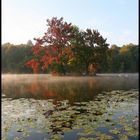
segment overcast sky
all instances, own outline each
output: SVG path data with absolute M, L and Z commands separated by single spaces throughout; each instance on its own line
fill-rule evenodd
M 28 40 L 33 40 L 34 37 L 42 37 L 47 29 L 46 23 L 46 19 L 54 17 L 59 17 L 57 18 L 63 17 L 65 21 L 70 22 L 75 25 L 76 25 L 81 29 L 91 28 L 99 31 L 104 38 L 107 38 L 107 43 L 111 44 L 115 44 L 119 46 L 126 44 L 132 43 L 134 44 L 138 44 L 138 0 L 2 0 L 2 44 L 8 42 L 14 44 L 18 44 L 27 43 Z

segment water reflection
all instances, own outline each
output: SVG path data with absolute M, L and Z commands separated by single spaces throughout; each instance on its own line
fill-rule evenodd
M 125 138 L 133 140 L 138 140 L 138 90 L 134 90 L 122 91 L 117 90 L 117 91 L 106 92 L 106 94 L 102 93 L 97 95 L 94 101 L 84 102 L 76 102 L 71 105 L 68 100 L 58 101 L 56 105 L 53 104 L 53 100 L 43 100 L 27 99 L 23 98 L 15 100 L 7 99 L 2 98 L 2 130 L 3 138 L 9 138 L 7 139 L 12 140 L 17 137 L 20 139 L 29 139 L 40 140 L 45 138 L 50 140 L 54 139 L 73 140 L 80 140 L 85 138 L 106 139 L 116 139 L 114 140 L 123 139 L 127 139 Z
M 121 90 L 137 89 L 138 87 L 138 74 L 124 74 L 119 75 L 117 74 L 115 75 L 99 75 L 95 77 L 53 77 L 49 75 L 2 75 L 2 93 L 6 95 L 6 97 L 15 98 L 13 99 L 20 98 L 28 98 L 41 99 L 45 99 L 68 100 L 71 102 L 70 103 L 78 101 L 88 101 L 94 99 L 95 96 L 102 91 Z

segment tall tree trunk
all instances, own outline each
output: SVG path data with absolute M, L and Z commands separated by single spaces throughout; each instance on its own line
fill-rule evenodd
M 93 76 L 96 76 L 96 72 L 93 72 Z
M 97 65 L 95 63 L 93 66 L 93 76 L 96 76 L 97 69 Z
M 65 67 L 61 62 L 61 69 L 63 74 L 66 75 L 66 72 Z
M 40 73 L 39 72 L 39 69 L 37 68 L 35 69 L 33 69 L 33 73 L 36 74 Z

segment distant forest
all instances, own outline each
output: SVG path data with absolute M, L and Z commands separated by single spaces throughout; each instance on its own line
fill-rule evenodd
M 103 62 L 105 63 L 101 63 L 99 69 L 98 67 L 97 73 L 133 73 L 138 72 L 138 68 L 139 68 L 138 64 L 138 59 L 139 55 L 138 50 L 138 45 L 135 45 L 130 43 L 130 44 L 125 45 L 121 46 L 113 45 L 109 46 L 106 52 L 106 61 Z M 1 55 L 2 59 L 2 73 L 33 73 L 32 69 L 26 66 L 25 63 L 32 58 L 32 47 L 34 46 L 32 42 L 30 40 L 25 44 L 15 45 L 8 43 L 3 44 L 1 49 L 2 51 Z M 40 72 L 43 73 L 48 73 L 47 69 L 45 72 Z

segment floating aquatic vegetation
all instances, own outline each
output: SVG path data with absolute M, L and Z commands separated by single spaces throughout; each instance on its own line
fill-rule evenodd
M 82 137 L 78 140 L 98 140 L 95 138 L 90 138 Z
M 78 135 L 82 136 L 91 135 L 95 135 L 96 133 L 96 131 L 92 129 L 88 129 L 84 130 L 78 133 Z
M 123 135 L 118 139 L 121 140 L 129 140 L 127 135 Z
M 106 134 L 100 133 L 101 134 L 97 134 L 97 139 L 102 140 L 112 140 L 114 138 L 111 136 Z
M 111 133 L 116 135 L 120 134 L 120 130 L 116 128 L 115 129 L 108 131 L 111 132 Z
M 19 137 L 15 137 L 14 140 L 20 140 L 20 138 Z
M 23 132 L 25 130 L 21 128 L 19 128 L 18 127 L 17 132 Z
M 56 135 L 52 135 L 51 140 L 59 140 L 63 139 L 64 136 L 60 134 L 54 134 Z
M 32 137 L 33 133 L 31 132 L 41 133 L 44 135 L 44 139 L 58 140 L 65 139 L 65 134 L 69 133 L 69 134 L 73 135 L 72 131 L 73 133 L 80 129 L 76 134 L 80 140 L 90 140 L 94 139 L 98 140 L 114 139 L 116 138 L 122 140 L 126 140 L 130 137 L 138 138 L 138 120 L 139 122 L 138 113 L 138 91 L 134 90 L 126 91 L 119 90 L 117 91 L 107 92 L 101 93 L 96 96 L 95 100 L 87 102 L 75 102 L 71 105 L 68 100 L 61 101 L 57 101 L 57 104 L 53 104 L 53 100 L 49 99 L 50 100 L 45 100 L 25 99 L 25 98 L 13 100 L 6 98 L 2 99 L 2 133 L 3 139 L 9 136 L 8 134 L 13 133 L 11 132 L 16 132 L 14 138 L 19 138 Z

